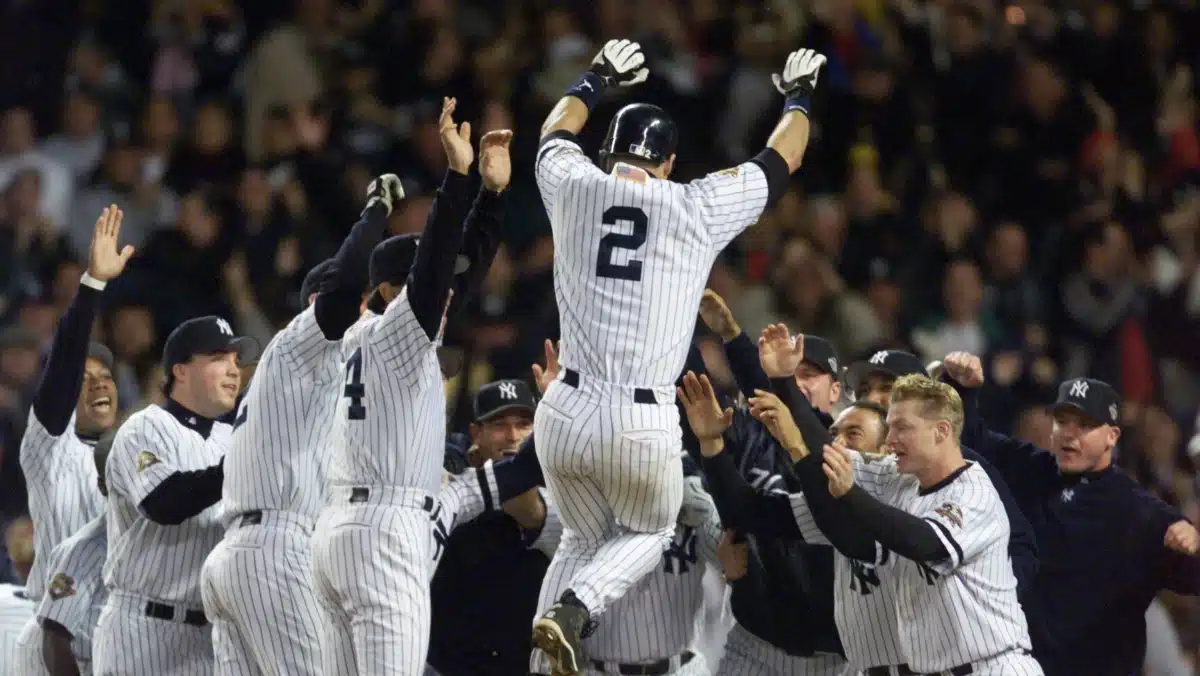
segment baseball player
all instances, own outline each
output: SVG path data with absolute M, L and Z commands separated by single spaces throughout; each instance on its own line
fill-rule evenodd
M 561 324 L 562 377 L 548 389 L 535 418 L 535 432 L 541 441 L 547 481 L 568 528 L 580 537 L 568 539 L 553 561 L 546 579 L 566 583 L 562 589 L 544 588 L 540 605 L 546 612 L 534 625 L 534 644 L 548 653 L 557 672 L 577 674 L 579 640 L 592 619 L 654 569 L 671 538 L 682 495 L 682 477 L 676 460 L 682 446 L 673 386 L 684 363 L 694 326 L 696 308 L 716 255 L 782 193 L 790 174 L 799 167 L 808 141 L 810 101 L 824 57 L 809 49 L 793 52 L 775 83 L 786 98 L 782 118 L 763 151 L 752 160 L 685 185 L 668 182 L 677 142 L 676 124 L 660 109 L 640 103 L 624 107 L 612 120 L 596 166 L 583 154 L 576 137 L 605 88 L 642 83 L 649 76 L 639 44 L 615 39 L 604 46 L 590 68 L 554 107 L 544 124 L 534 171 L 555 239 L 554 282 Z
M 92 650 L 91 646 L 93 631 L 108 593 L 103 583 L 102 572 L 107 549 L 107 531 L 105 515 L 101 514 L 55 548 L 48 558 L 47 569 L 50 573 L 46 592 L 37 608 L 34 622 L 27 624 L 18 641 L 13 676 L 70 676 L 91 674 Z M 109 431 L 97 442 L 93 454 L 99 492 L 104 497 L 108 497 L 104 479 L 105 467 L 115 433 Z
M 855 362 L 848 367 L 844 376 L 846 387 L 855 400 L 872 401 L 886 408 L 889 404 L 889 397 L 893 383 L 899 378 L 911 374 L 926 374 L 926 368 L 919 358 L 910 353 L 898 350 L 882 350 L 874 353 L 868 359 Z
M 120 274 L 134 251 L 131 245 L 118 250 L 122 211 L 113 206 L 106 208 L 95 223 L 88 264 L 74 299 L 61 319 L 36 393 L 20 448 L 20 464 L 28 485 L 30 514 L 35 524 L 35 558 L 26 588 L 31 599 L 40 600 L 45 589 L 47 560 L 53 547 L 103 512 L 103 498 L 96 490 L 97 477 L 92 455 L 97 438 L 115 424 L 118 408 L 116 387 L 112 375 L 113 357 L 108 348 L 88 340 L 105 284 Z
M 467 172 L 474 159 L 469 124 L 454 125 L 455 99 L 445 99 L 439 124 L 450 165 L 419 244 L 405 237 L 388 239 L 372 252 L 372 276 L 380 283 L 368 304 L 387 303 L 382 313 L 364 320 L 342 340 L 346 376 L 335 416 L 344 433 L 334 442 L 328 498 L 312 538 L 315 583 L 324 618 L 322 637 L 324 674 L 422 674 L 430 633 L 430 581 L 441 534 L 436 529 L 446 429 L 445 396 L 436 350 L 453 285 L 455 301 L 468 297 L 487 271 L 497 250 L 504 192 L 510 176 L 509 131 L 489 132 L 480 140 L 480 171 L 483 185 L 464 226 L 461 212 L 466 203 Z M 467 277 L 455 284 L 455 272 L 465 243 Z
M 16 661 L 16 644 L 18 636 L 33 615 L 36 605 L 21 586 L 7 583 L 0 583 L 0 666 L 6 669 Z
M 340 429 L 333 418 L 341 387 L 342 363 L 339 340 L 357 318 L 371 252 L 379 242 L 394 206 L 404 197 L 400 181 L 394 174 L 384 174 L 370 183 L 367 204 L 334 258 L 311 269 L 300 289 L 309 306 L 276 335 L 264 351 L 233 423 L 232 445 L 224 464 L 223 504 L 226 522 L 225 537 L 209 556 L 201 573 L 204 608 L 212 624 L 216 674 L 317 674 L 320 668 L 320 611 L 311 583 L 310 534 L 324 502 L 330 438 Z
M 163 352 L 166 404 L 152 405 L 130 416 L 117 433 L 106 469 L 109 547 L 103 573 L 109 593 L 93 637 L 93 672 L 100 676 L 212 674 L 214 666 L 210 626 L 201 606 L 200 573 L 204 560 L 224 535 L 217 504 L 221 498 L 224 456 L 229 451 L 231 428 L 215 420 L 233 409 L 240 387 L 239 365 L 256 359 L 260 348 L 252 338 L 236 337 L 227 321 L 212 315 L 187 320 L 169 334 Z

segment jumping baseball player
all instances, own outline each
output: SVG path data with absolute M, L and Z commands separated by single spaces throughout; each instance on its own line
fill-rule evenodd
M 167 399 L 165 406 L 152 405 L 130 416 L 117 433 L 106 469 L 109 544 L 103 579 L 110 593 L 93 636 L 93 672 L 100 676 L 123 676 L 212 674 L 214 666 L 210 625 L 203 611 L 199 577 L 203 563 L 224 533 L 217 504 L 222 494 L 223 460 L 230 447 L 231 426 L 215 420 L 234 408 L 240 386 L 239 366 L 257 358 L 259 347 L 253 339 L 236 337 L 227 321 L 212 315 L 185 321 L 168 336 L 163 352 Z
M 387 240 L 372 253 L 371 267 L 381 284 L 372 292 L 372 304 L 387 303 L 382 313 L 364 320 L 344 337 L 345 377 L 335 416 L 345 432 L 333 443 L 329 495 L 312 539 L 315 585 L 324 616 L 322 639 L 324 674 L 422 674 L 430 633 L 430 584 L 437 547 L 435 532 L 445 439 L 445 393 L 436 351 L 451 290 L 456 302 L 471 295 L 472 287 L 480 283 L 497 250 L 503 200 L 511 170 L 508 150 L 512 132 L 490 132 L 480 140 L 480 169 L 483 185 L 464 226 L 461 212 L 466 203 L 467 173 L 474 159 L 469 124 L 454 125 L 455 100 L 446 99 L 439 124 L 450 165 L 419 244 L 404 236 Z M 456 284 L 455 273 L 465 240 L 468 277 Z
M 684 363 L 695 322 L 694 313 L 716 255 L 782 193 L 789 177 L 800 165 L 808 141 L 810 101 L 824 57 L 809 49 L 792 53 L 775 83 L 786 98 L 782 118 L 763 151 L 752 160 L 685 185 L 669 183 L 677 140 L 676 124 L 660 109 L 642 103 L 625 107 L 612 119 L 597 167 L 584 155 L 576 138 L 605 87 L 637 85 L 649 76 L 639 44 L 616 39 L 605 44 L 588 71 L 567 92 L 545 121 L 534 170 L 555 240 L 554 282 L 561 324 L 562 377 L 549 388 L 534 419 L 550 490 L 555 496 L 565 524 L 575 534 L 556 555 L 546 579 L 565 582 L 564 588 L 542 592 L 545 613 L 534 625 L 534 643 L 549 654 L 556 672 L 577 674 L 579 640 L 592 619 L 654 569 L 671 540 L 682 495 L 682 477 L 676 459 L 682 449 L 673 385 Z
M 216 674 L 317 674 L 320 670 L 320 611 L 311 583 L 310 533 L 324 503 L 330 439 L 341 430 L 333 418 L 341 389 L 342 363 L 339 340 L 358 317 L 371 251 L 378 244 L 394 206 L 404 197 L 398 176 L 386 173 L 370 183 L 366 208 L 334 258 L 317 266 L 306 276 L 300 292 L 310 305 L 275 336 L 265 350 L 233 424 L 232 446 L 224 464 L 223 505 L 226 517 L 226 535 L 209 556 L 202 571 L 202 592 L 206 614 L 212 623 Z
M 27 624 L 18 641 L 13 676 L 71 676 L 91 674 L 93 632 L 108 594 L 103 582 L 102 572 L 107 550 L 107 532 L 106 519 L 103 513 L 57 546 L 48 559 L 47 568 L 50 572 L 47 590 L 35 612 L 35 622 Z M 99 493 L 107 498 L 104 473 L 114 434 L 111 430 L 99 439 L 93 451 Z
M 16 644 L 19 635 L 28 621 L 33 617 L 36 605 L 27 595 L 22 586 L 5 583 L 0 583 L 0 667 L 7 669 L 16 662 Z

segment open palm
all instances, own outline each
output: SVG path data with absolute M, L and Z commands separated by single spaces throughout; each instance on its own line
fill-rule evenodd
M 474 150 L 470 142 L 471 134 L 471 127 L 469 122 L 464 122 L 460 125 L 455 123 L 453 116 L 457 103 L 455 98 L 444 98 L 442 110 L 439 119 L 439 127 L 440 135 L 450 168 L 458 173 L 465 175 L 469 170 L 474 160 Z
M 684 376 L 682 386 L 677 388 L 693 433 L 702 441 L 720 437 L 732 422 L 733 412 L 731 408 L 722 409 L 716 398 L 714 390 L 706 374 L 698 376 L 690 371 Z
M 134 247 L 128 244 L 121 249 L 117 248 L 123 213 L 116 205 L 109 205 L 102 213 L 96 222 L 90 247 L 88 274 L 94 279 L 106 282 L 120 275 L 127 263 L 134 253 Z
M 793 375 L 803 359 L 803 341 L 801 335 L 793 340 L 787 327 L 783 324 L 772 324 L 764 329 L 759 339 L 759 348 L 760 362 L 764 371 L 769 378 L 781 378 Z

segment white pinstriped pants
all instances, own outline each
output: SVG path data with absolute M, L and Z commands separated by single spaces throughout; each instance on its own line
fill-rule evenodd
M 310 541 L 311 519 L 279 511 L 264 511 L 259 525 L 240 526 L 238 517 L 230 526 L 224 538 L 206 559 L 201 576 L 201 586 L 206 614 L 213 626 L 213 644 L 217 676 L 303 676 L 320 674 L 320 610 L 313 590 Z
M 213 669 L 211 626 L 199 627 L 180 622 L 149 617 L 145 615 L 147 599 L 114 589 L 102 610 L 93 637 L 93 676 L 211 676 Z
M 841 676 L 846 669 L 847 661 L 839 655 L 818 655 L 810 657 L 799 657 L 790 655 L 766 641 L 755 636 L 739 625 L 735 625 L 729 633 L 721 663 L 716 676 Z
M 595 616 L 655 568 L 673 535 L 683 496 L 681 433 L 673 388 L 656 388 L 657 404 L 635 404 L 632 388 L 615 386 L 584 378 L 577 389 L 557 380 L 551 384 L 536 411 L 534 423 L 539 458 L 565 527 L 563 540 L 548 569 L 539 604 L 542 613 L 569 587 Z
M 417 489 L 372 487 L 369 503 L 350 504 L 348 487 L 332 486 L 329 505 L 321 512 L 312 541 L 314 584 L 323 619 L 321 636 L 322 672 L 327 676 L 374 675 L 421 676 L 425 671 L 431 623 L 430 581 L 434 570 L 434 547 L 430 513 L 421 507 L 426 498 L 436 499 Z

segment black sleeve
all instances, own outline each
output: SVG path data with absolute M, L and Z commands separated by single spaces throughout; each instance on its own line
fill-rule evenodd
M 523 494 L 531 489 L 545 484 L 544 475 L 537 459 L 533 435 L 531 434 L 521 444 L 515 456 L 494 463 L 493 470 L 496 479 L 498 494 L 493 500 L 483 469 L 476 469 L 485 504 L 485 509 L 490 510 L 497 508 L 506 501 Z
M 789 497 L 785 494 L 756 491 L 739 473 L 730 454 L 725 451 L 715 456 L 702 458 L 705 475 L 715 504 L 721 517 L 722 527 L 743 533 L 763 536 L 799 539 L 801 534 L 792 511 Z
M 149 519 L 161 525 L 178 525 L 220 501 L 222 492 L 223 478 L 223 460 L 218 464 L 201 470 L 176 472 L 166 478 L 141 502 L 140 507 Z
M 319 293 L 314 304 L 314 312 L 317 323 L 326 339 L 332 341 L 340 340 L 344 333 L 359 317 L 361 297 L 367 285 L 370 256 L 375 246 L 380 242 L 388 222 L 388 211 L 386 205 L 378 202 L 363 211 L 359 221 L 354 225 L 336 253 L 332 267 L 319 287 Z M 307 299 L 302 299 L 302 303 L 307 303 Z
M 911 560 L 921 562 L 937 562 L 949 558 L 950 554 L 935 531 L 936 526 L 926 520 L 880 502 L 860 487 L 856 485 L 841 499 L 858 520 L 860 527 L 864 529 L 886 549 Z
M 406 286 L 406 291 L 415 316 L 431 342 L 436 338 L 445 306 L 445 300 L 453 280 L 455 263 L 463 241 L 462 212 L 465 207 L 468 177 L 449 169 L 435 199 L 419 244 Z
M 88 352 L 90 335 L 101 292 L 80 283 L 78 291 L 59 323 L 55 333 L 50 353 L 37 387 L 32 405 L 34 415 L 52 436 L 58 436 L 64 433 L 77 404 L 83 383 L 83 375 Z
M 751 338 L 743 331 L 733 340 L 724 344 L 724 351 L 734 377 L 741 392 L 748 398 L 755 396 L 755 389 L 770 390 L 770 382 L 760 364 L 758 349 Z
M 454 317 L 477 293 L 488 274 L 501 242 L 501 234 L 505 208 L 505 192 L 494 192 L 481 187 L 473 206 L 466 218 L 461 254 L 467 259 L 469 266 L 463 275 L 455 276 L 453 282 L 454 293 L 447 317 Z
M 750 160 L 760 166 L 765 173 L 768 185 L 768 197 L 765 209 L 771 208 L 786 191 L 790 180 L 791 173 L 787 163 L 777 151 L 768 147 Z

